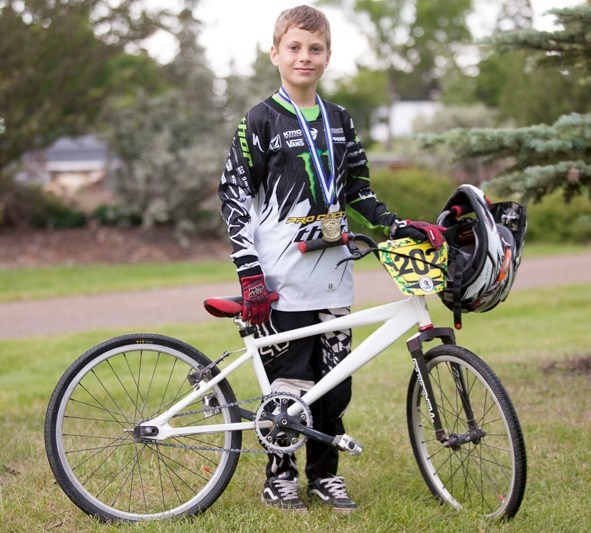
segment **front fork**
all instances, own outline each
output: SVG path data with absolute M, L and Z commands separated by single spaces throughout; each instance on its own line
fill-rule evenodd
M 469 431 L 462 435 L 447 435 L 442 425 L 422 346 L 424 342 L 428 342 L 434 339 L 439 339 L 445 344 L 455 344 L 455 336 L 452 328 L 428 328 L 420 332 L 406 343 L 410 353 L 418 380 L 422 388 L 422 393 L 433 423 L 437 440 L 446 446 L 456 449 L 466 442 L 477 442 L 485 435 L 477 426 L 469 397 L 467 385 L 458 363 L 451 363 L 452 372 L 465 414 Z

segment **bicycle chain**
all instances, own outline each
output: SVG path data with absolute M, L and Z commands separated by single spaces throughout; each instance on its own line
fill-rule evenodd
M 239 449 L 219 447 L 203 446 L 176 444 L 168 443 L 146 439 L 150 444 L 154 444 L 158 446 L 169 447 L 180 449 L 186 449 L 194 451 L 207 451 L 220 452 L 243 453 L 268 454 L 268 451 L 258 449 L 254 450 L 246 449 Z M 205 407 L 201 409 L 189 411 L 185 413 L 177 414 L 172 417 L 175 418 L 190 416 L 197 414 L 202 414 L 220 409 L 238 406 L 256 401 L 260 401 L 264 399 L 264 396 L 260 396 L 213 407 Z
M 218 452 L 241 453 L 268 454 L 270 450 L 252 449 L 239 449 L 219 447 L 176 444 L 157 441 L 146 439 L 147 443 L 165 447 L 170 447 L 180 449 L 186 449 L 194 451 L 209 451 Z M 239 406 L 251 402 L 264 400 L 267 396 L 260 396 L 251 398 L 213 407 L 204 407 L 204 408 L 174 415 L 173 418 L 178 418 L 200 414 L 204 414 L 210 411 L 220 410 L 224 408 Z M 282 452 L 274 452 L 277 453 L 288 453 L 292 450 L 288 447 Z M 294 451 L 300 446 L 295 446 Z

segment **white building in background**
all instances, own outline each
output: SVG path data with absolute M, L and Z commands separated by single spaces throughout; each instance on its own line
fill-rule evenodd
M 414 134 L 413 127 L 414 122 L 419 118 L 428 119 L 432 118 L 442 107 L 441 102 L 425 101 L 398 101 L 390 109 L 390 122 L 392 130 L 392 137 L 404 137 Z M 383 119 L 372 127 L 371 132 L 372 138 L 380 142 L 388 140 L 388 122 L 382 114 Z
M 44 189 L 64 198 L 74 198 L 81 190 L 91 190 L 101 200 L 109 199 L 111 190 L 110 177 L 118 162 L 110 152 L 105 142 L 93 135 L 85 135 L 77 138 L 63 137 L 57 140 L 44 151 L 28 153 L 23 157 L 24 169 L 17 175 L 17 180 L 26 183 L 35 183 L 41 185 Z

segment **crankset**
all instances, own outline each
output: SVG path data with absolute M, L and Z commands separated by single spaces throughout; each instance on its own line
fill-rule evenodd
M 291 453 L 299 448 L 310 438 L 332 446 L 351 455 L 358 455 L 363 451 L 363 445 L 346 434 L 334 436 L 328 435 L 312 428 L 312 416 L 309 407 L 298 396 L 283 392 L 275 392 L 265 397 L 255 416 L 255 425 L 257 433 L 262 444 L 268 451 L 278 454 Z M 295 403 L 300 404 L 302 410 L 298 415 L 290 416 L 287 411 Z
M 305 444 L 307 437 L 304 431 L 312 427 L 312 415 L 308 406 L 296 395 L 285 392 L 275 392 L 266 396 L 262 401 L 255 416 L 255 429 L 261 443 L 268 451 L 280 455 L 292 453 Z M 288 409 L 296 403 L 300 405 L 301 412 L 293 416 L 288 414 Z

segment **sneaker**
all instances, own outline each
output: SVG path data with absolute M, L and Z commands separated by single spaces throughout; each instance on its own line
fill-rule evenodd
M 352 512 L 358 509 L 357 504 L 349 498 L 342 476 L 333 476 L 326 478 L 317 479 L 308 485 L 308 496 L 316 496 L 324 503 L 331 506 L 334 511 L 346 513 Z
M 278 507 L 283 510 L 290 510 L 300 512 L 304 512 L 308 510 L 298 495 L 298 482 L 297 478 L 293 472 L 285 472 L 266 480 L 262 496 L 262 501 L 267 504 Z

